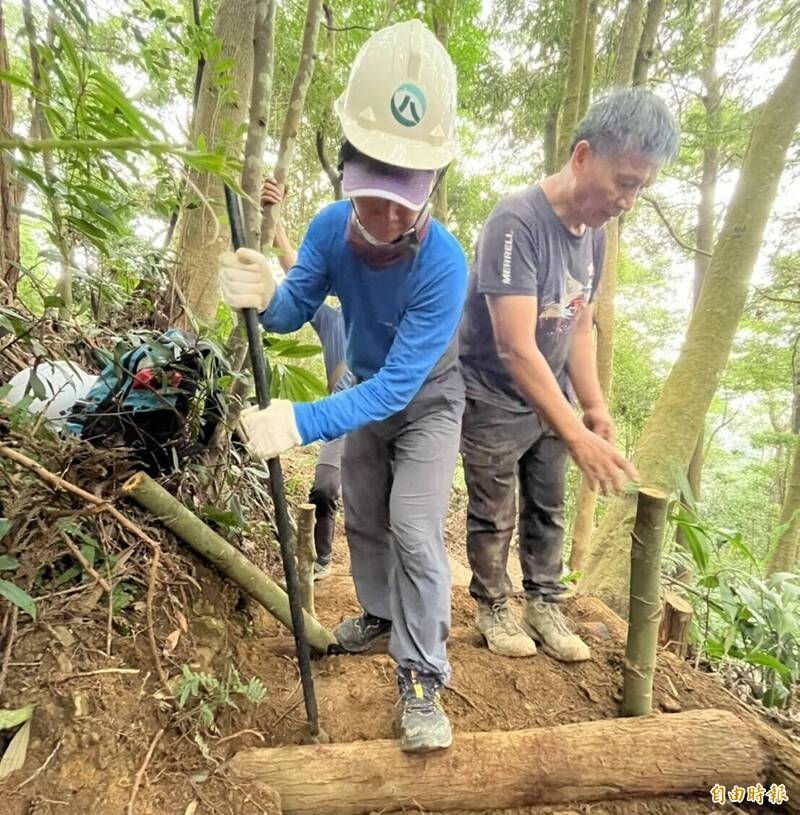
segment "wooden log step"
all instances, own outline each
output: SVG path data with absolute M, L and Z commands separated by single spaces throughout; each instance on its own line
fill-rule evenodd
M 421 756 L 402 753 L 396 741 L 384 740 L 338 744 L 249 749 L 236 754 L 229 765 L 233 775 L 267 784 L 280 794 L 283 815 L 357 815 L 415 807 L 428 811 L 500 809 L 538 804 L 561 804 L 642 796 L 707 793 L 714 784 L 748 786 L 764 781 L 767 758 L 759 737 L 745 730 L 735 714 L 717 709 L 619 720 L 608 720 L 508 732 L 457 733 L 451 749 Z

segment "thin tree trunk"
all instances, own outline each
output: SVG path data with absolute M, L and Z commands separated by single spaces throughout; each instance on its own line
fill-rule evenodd
M 693 309 L 697 305 L 709 263 L 715 235 L 715 220 L 716 190 L 719 171 L 719 147 L 721 86 L 716 67 L 717 53 L 719 44 L 721 9 L 721 0 L 710 0 L 708 17 L 706 22 L 703 79 L 705 90 L 702 98 L 705 110 L 706 132 L 704 148 L 697 223 L 695 234 L 695 245 L 699 251 L 695 252 L 694 266 Z M 705 447 L 705 426 L 700 429 L 696 446 L 687 470 L 687 480 L 695 501 L 700 499 Z M 676 530 L 676 540 L 683 548 L 688 544 L 682 529 Z
M 323 169 L 331 184 L 335 200 L 341 200 L 342 196 L 342 186 L 338 171 L 331 164 L 325 152 L 325 144 L 324 131 L 318 128 L 315 138 L 315 145 L 318 158 Z
M 316 45 L 322 13 L 322 0 L 309 0 L 307 7 L 301 55 L 291 92 L 288 108 L 283 125 L 278 153 L 273 175 L 279 186 L 284 185 L 292 158 L 304 107 L 306 94 L 313 75 Z M 276 226 L 280 219 L 281 204 L 277 203 L 264 208 L 261 230 L 261 245 L 262 251 L 271 249 Z
M 663 16 L 665 5 L 665 0 L 649 0 L 640 42 L 636 57 L 633 74 L 633 85 L 637 86 L 646 84 L 649 71 L 655 60 L 655 45 L 657 32 Z
M 800 368 L 795 367 L 792 427 L 793 440 L 791 456 L 791 468 L 788 475 L 786 489 L 779 522 L 779 526 L 789 525 L 779 538 L 777 545 L 768 562 L 767 574 L 795 571 L 800 561 Z
M 563 166 L 569 158 L 571 142 L 578 122 L 583 77 L 584 51 L 589 12 L 590 0 L 574 0 L 569 56 L 566 72 L 566 83 L 560 110 L 560 121 L 558 125 L 556 163 L 557 168 Z
M 593 86 L 595 55 L 595 42 L 599 13 L 597 0 L 592 0 L 588 14 L 585 41 L 583 51 L 583 63 L 579 107 L 577 121 L 581 120 L 586 113 L 590 105 Z
M 644 8 L 644 0 L 629 0 L 626 10 L 616 50 L 616 59 L 613 80 L 614 87 L 629 87 L 632 82 L 636 57 L 642 34 L 642 19 Z
M 706 274 L 706 278 L 682 348 L 642 434 L 634 457 L 643 481 L 670 492 L 674 486 L 675 472 L 687 468 L 707 410 L 730 352 L 733 339 L 746 302 L 748 286 L 786 159 L 786 152 L 800 121 L 800 95 L 795 91 L 800 83 L 800 50 L 793 57 L 786 74 L 764 105 L 753 129 L 739 178 Z M 621 597 L 627 597 L 628 571 L 619 569 L 621 559 L 625 559 L 633 517 L 633 502 L 629 496 L 613 500 L 596 533 L 583 589 L 599 596 L 618 609 Z
M 0 303 L 12 304 L 14 298 L 19 274 L 19 240 L 18 185 L 12 169 L 9 155 L 0 154 L 0 281 L 3 285 L 0 291 Z M 13 98 L 11 85 L 0 79 L 0 138 L 9 138 L 13 137 L 14 121 Z M 9 72 L 9 66 L 2 0 L 0 0 L 0 71 Z
M 597 296 L 595 311 L 595 326 L 597 333 L 596 353 L 599 383 L 606 402 L 610 399 L 611 393 L 613 362 L 615 311 L 614 307 L 621 227 L 620 221 L 616 218 L 605 227 L 606 243 L 603 272 Z M 597 492 L 591 489 L 586 479 L 582 475 L 576 502 L 576 511 L 570 560 L 570 569 L 581 572 L 586 567 L 591 545 L 597 499 Z M 636 38 L 640 29 L 643 3 L 639 0 L 631 0 L 626 9 L 616 50 L 617 54 L 613 82 L 616 87 L 628 87 L 632 80 Z
M 558 125 L 560 106 L 560 100 L 556 99 L 552 104 L 545 122 L 544 135 L 544 165 L 545 175 L 551 175 L 558 171 Z
M 222 0 L 215 19 L 214 35 L 221 45 L 216 61 L 210 60 L 203 73 L 192 135 L 195 142 L 202 137 L 207 151 L 221 149 L 238 155 L 241 148 L 239 132 L 244 119 L 252 78 L 253 54 L 253 33 L 255 6 L 253 0 Z M 230 246 L 230 235 L 225 212 L 221 181 L 210 174 L 193 171 L 188 174 L 187 202 L 191 207 L 184 206 L 179 219 L 177 246 L 178 260 L 174 283 L 186 306 L 200 323 L 211 323 L 215 317 L 218 300 L 217 277 L 217 257 Z M 221 61 L 231 61 L 230 82 L 220 89 L 215 64 Z M 171 316 L 172 325 L 186 327 L 192 324 L 184 310 L 177 310 Z
M 455 0 L 431 0 L 429 3 L 433 32 L 443 47 L 447 50 L 451 31 L 455 6 Z M 440 182 L 435 194 L 433 204 L 433 216 L 443 224 L 447 224 L 448 214 L 448 180 L 446 175 Z
M 274 45 L 275 13 L 277 4 L 275 0 L 256 0 L 253 42 L 254 59 L 249 112 L 249 118 L 241 182 L 244 194 L 243 211 L 246 244 L 252 248 L 259 248 L 261 223 L 260 191 L 263 174 L 263 155 L 265 149 L 272 94 L 274 69 Z
M 597 294 L 595 310 L 596 346 L 598 379 L 605 401 L 609 400 L 611 391 L 613 363 L 613 338 L 615 314 L 614 297 L 619 248 L 619 222 L 615 219 L 605 227 L 606 243 L 602 277 Z M 572 545 L 569 562 L 572 571 L 583 571 L 586 567 L 591 546 L 597 498 L 597 492 L 590 488 L 587 480 L 582 475 L 576 502 L 576 514 L 573 526 Z
M 60 274 L 55 286 L 55 294 L 61 301 L 58 310 L 60 319 L 67 320 L 71 314 L 73 303 L 72 280 L 73 258 L 73 245 L 67 229 L 61 204 L 57 192 L 58 184 L 52 152 L 47 149 L 42 149 L 42 163 L 45 179 L 52 192 L 47 197 L 53 229 L 53 235 L 59 255 Z M 27 35 L 31 62 L 31 83 L 37 90 L 33 106 L 32 123 L 33 137 L 42 140 L 52 139 L 52 133 L 44 111 L 48 96 L 48 88 L 41 71 L 41 62 L 38 48 L 35 21 L 29 0 L 22 1 L 24 23 Z M 48 45 L 53 43 L 55 18 L 51 12 L 48 19 Z

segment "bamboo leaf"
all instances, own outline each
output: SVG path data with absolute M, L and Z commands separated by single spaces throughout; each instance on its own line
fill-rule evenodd
M 34 599 L 26 592 L 14 584 L 6 580 L 0 579 L 0 596 L 4 597 L 34 619 L 36 619 L 36 607 Z
M 26 759 L 30 735 L 30 720 L 27 720 L 22 726 L 16 734 L 7 748 L 0 762 L 0 780 L 23 767 Z
M 24 707 L 15 709 L 6 709 L 0 710 L 0 730 L 5 729 L 12 729 L 22 724 L 30 719 L 34 709 L 34 705 L 29 705 Z

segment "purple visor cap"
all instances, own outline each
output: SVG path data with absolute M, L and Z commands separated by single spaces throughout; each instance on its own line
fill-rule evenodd
M 397 167 L 379 166 L 372 162 L 366 162 L 356 159 L 345 162 L 343 170 L 343 194 L 349 198 L 368 196 L 381 198 L 396 202 L 414 211 L 418 211 L 423 207 L 429 196 L 435 179 L 435 170 L 416 170 Z

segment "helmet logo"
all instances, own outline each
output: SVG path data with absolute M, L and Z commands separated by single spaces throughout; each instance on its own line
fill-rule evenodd
M 405 127 L 413 127 L 419 124 L 426 111 L 426 100 L 422 90 L 412 83 L 404 83 L 397 88 L 392 97 L 390 107 L 393 116 L 398 123 Z

